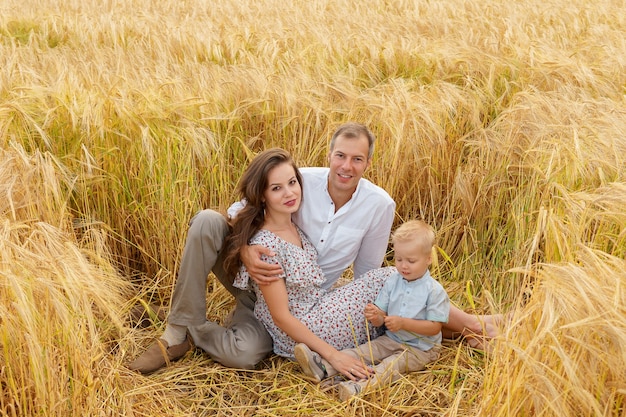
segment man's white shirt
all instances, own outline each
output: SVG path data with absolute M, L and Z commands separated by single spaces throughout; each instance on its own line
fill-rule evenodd
M 368 271 L 381 266 L 388 246 L 390 232 L 395 214 L 395 203 L 386 191 L 365 179 L 361 179 L 351 199 L 335 213 L 335 208 L 328 191 L 328 176 L 330 171 L 328 167 L 300 168 L 303 179 L 303 199 L 300 209 L 293 217 L 294 223 L 302 229 L 318 251 L 318 262 L 324 273 L 326 280 L 325 288 L 331 288 L 350 265 L 354 263 L 354 276 L 358 277 Z

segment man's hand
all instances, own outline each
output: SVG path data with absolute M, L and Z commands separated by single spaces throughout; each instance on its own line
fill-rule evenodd
M 266 285 L 277 280 L 284 274 L 281 266 L 277 264 L 271 264 L 261 260 L 261 255 L 275 256 L 275 253 L 268 248 L 260 245 L 256 245 L 250 246 L 246 245 L 241 248 L 240 253 L 241 259 L 252 279 L 259 285 Z
M 369 321 L 375 326 L 378 327 L 382 326 L 384 322 L 385 314 L 382 310 L 372 303 L 368 303 L 365 308 L 364 311 L 365 318 Z

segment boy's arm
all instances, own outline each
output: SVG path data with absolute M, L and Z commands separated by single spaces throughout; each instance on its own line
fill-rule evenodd
M 443 323 L 435 321 L 408 318 L 397 316 L 385 316 L 384 323 L 388 330 L 395 332 L 403 330 L 416 334 L 420 334 L 426 336 L 432 336 L 437 334 L 442 330 Z
M 379 327 L 384 324 L 384 319 L 386 315 L 384 311 L 383 311 L 375 305 L 371 303 L 368 303 L 365 308 L 364 313 L 366 319 L 371 322 L 374 326 Z
M 449 299 L 447 294 L 441 285 L 437 283 L 430 295 L 428 299 L 426 319 L 419 319 L 405 318 L 397 316 L 387 316 L 385 319 L 385 324 L 388 330 L 395 332 L 400 330 L 404 330 L 416 334 L 420 334 L 426 336 L 434 336 L 440 332 L 449 315 Z
M 383 326 L 385 317 L 386 317 L 389 305 L 390 293 L 394 282 L 393 277 L 386 280 L 373 303 L 368 303 L 364 310 L 364 315 L 367 320 L 371 322 L 374 326 L 379 327 Z

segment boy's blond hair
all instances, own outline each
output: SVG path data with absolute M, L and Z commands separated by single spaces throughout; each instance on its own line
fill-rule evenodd
M 394 246 L 397 242 L 416 241 L 421 248 L 424 249 L 425 253 L 431 253 L 436 243 L 436 237 L 434 229 L 427 223 L 421 220 L 411 220 L 404 223 L 393 232 L 391 239 Z

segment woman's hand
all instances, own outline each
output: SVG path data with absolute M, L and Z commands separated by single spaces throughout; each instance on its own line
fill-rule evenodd
M 265 255 L 269 257 L 275 256 L 274 252 L 268 248 L 261 245 L 244 245 L 240 251 L 240 255 L 242 262 L 245 266 L 251 278 L 260 286 L 269 284 L 275 281 L 281 277 L 283 273 L 282 267 L 278 264 L 268 263 L 261 260 L 261 255 Z
M 369 378 L 374 374 L 374 370 L 370 367 L 366 365 L 360 360 L 352 356 L 340 351 L 336 351 L 332 356 L 327 359 L 333 368 L 353 381 L 356 381 Z
M 369 377 L 374 373 L 373 369 L 367 366 L 359 359 L 338 350 L 316 335 L 304 324 L 299 320 L 293 316 L 289 308 L 286 285 L 284 280 L 278 280 L 260 288 L 274 322 L 277 326 L 298 343 L 304 343 L 312 350 L 319 353 L 336 371 L 355 381 Z

